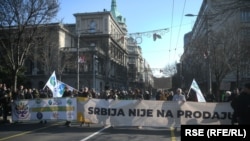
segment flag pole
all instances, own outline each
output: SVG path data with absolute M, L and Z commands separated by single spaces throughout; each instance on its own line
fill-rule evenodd
M 189 97 L 189 92 L 190 94 L 191 87 L 190 87 L 188 92 L 187 97 Z
M 191 90 L 192 83 L 193 83 L 194 79 L 193 80 L 190 86 L 187 96 L 188 97 Z
M 44 85 L 43 90 L 45 89 L 46 85 L 45 83 L 45 87 Z

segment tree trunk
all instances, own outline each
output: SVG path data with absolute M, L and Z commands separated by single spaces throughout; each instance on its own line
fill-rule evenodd
M 15 93 L 17 90 L 17 72 L 19 71 L 16 70 L 14 71 L 13 72 L 13 89 Z

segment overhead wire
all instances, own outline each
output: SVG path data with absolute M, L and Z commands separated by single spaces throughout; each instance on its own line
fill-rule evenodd
M 174 0 L 173 0 L 172 7 L 172 12 L 171 21 L 171 25 L 170 29 L 172 29 L 173 23 L 174 11 Z M 172 30 L 170 32 L 170 43 L 169 47 L 170 45 L 169 50 L 169 61 L 170 59 L 170 54 L 172 43 Z
M 183 17 L 184 17 L 184 13 L 186 5 L 186 0 L 184 0 L 184 3 L 181 17 L 181 21 L 179 27 L 179 31 L 178 31 L 176 44 L 174 56 L 176 56 L 176 51 L 177 53 L 176 49 L 177 51 L 177 46 L 179 41 L 179 37 L 182 25 Z

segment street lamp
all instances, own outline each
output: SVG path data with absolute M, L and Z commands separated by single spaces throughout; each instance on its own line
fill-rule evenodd
M 77 38 L 77 87 L 78 91 L 80 87 L 79 85 L 80 83 L 79 70 L 80 70 L 79 66 L 80 66 L 79 64 L 81 63 L 81 59 L 79 54 L 80 44 L 80 38 L 83 33 L 84 35 L 84 32 L 78 32 L 77 35 L 78 33 Z M 93 88 L 97 87 L 96 86 L 95 82 L 96 80 L 96 75 L 95 77 L 96 73 L 96 62 L 98 62 L 97 58 L 98 59 L 99 58 L 95 55 L 96 49 L 96 45 L 94 44 L 89 45 L 92 47 L 93 47 Z
M 95 91 L 96 87 L 96 72 L 97 68 L 96 70 L 96 64 L 98 61 L 97 60 L 98 58 L 95 54 L 94 52 L 93 57 L 93 88 Z
M 79 48 L 80 42 L 79 44 L 80 40 L 79 42 L 80 38 L 79 40 L 80 36 L 80 33 L 78 33 L 77 44 L 77 90 L 79 90 Z
M 204 19 L 206 23 L 205 22 L 206 26 L 205 24 L 206 28 L 207 43 L 207 47 L 208 51 L 207 53 L 208 67 L 208 93 L 211 94 L 212 94 L 212 80 L 211 69 L 210 54 L 209 38 L 208 29 L 209 28 L 208 23 L 208 15 L 199 15 L 189 14 L 184 15 L 190 17 L 198 16 L 196 17 L 200 16 L 205 18 Z

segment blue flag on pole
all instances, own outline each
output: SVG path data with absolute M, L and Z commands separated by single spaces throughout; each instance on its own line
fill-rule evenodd
M 75 88 L 72 87 L 67 84 L 64 83 L 58 80 L 57 81 L 58 89 L 57 87 L 58 90 L 57 97 L 62 97 L 62 96 L 64 92 L 66 87 L 71 91 L 73 91 Z

